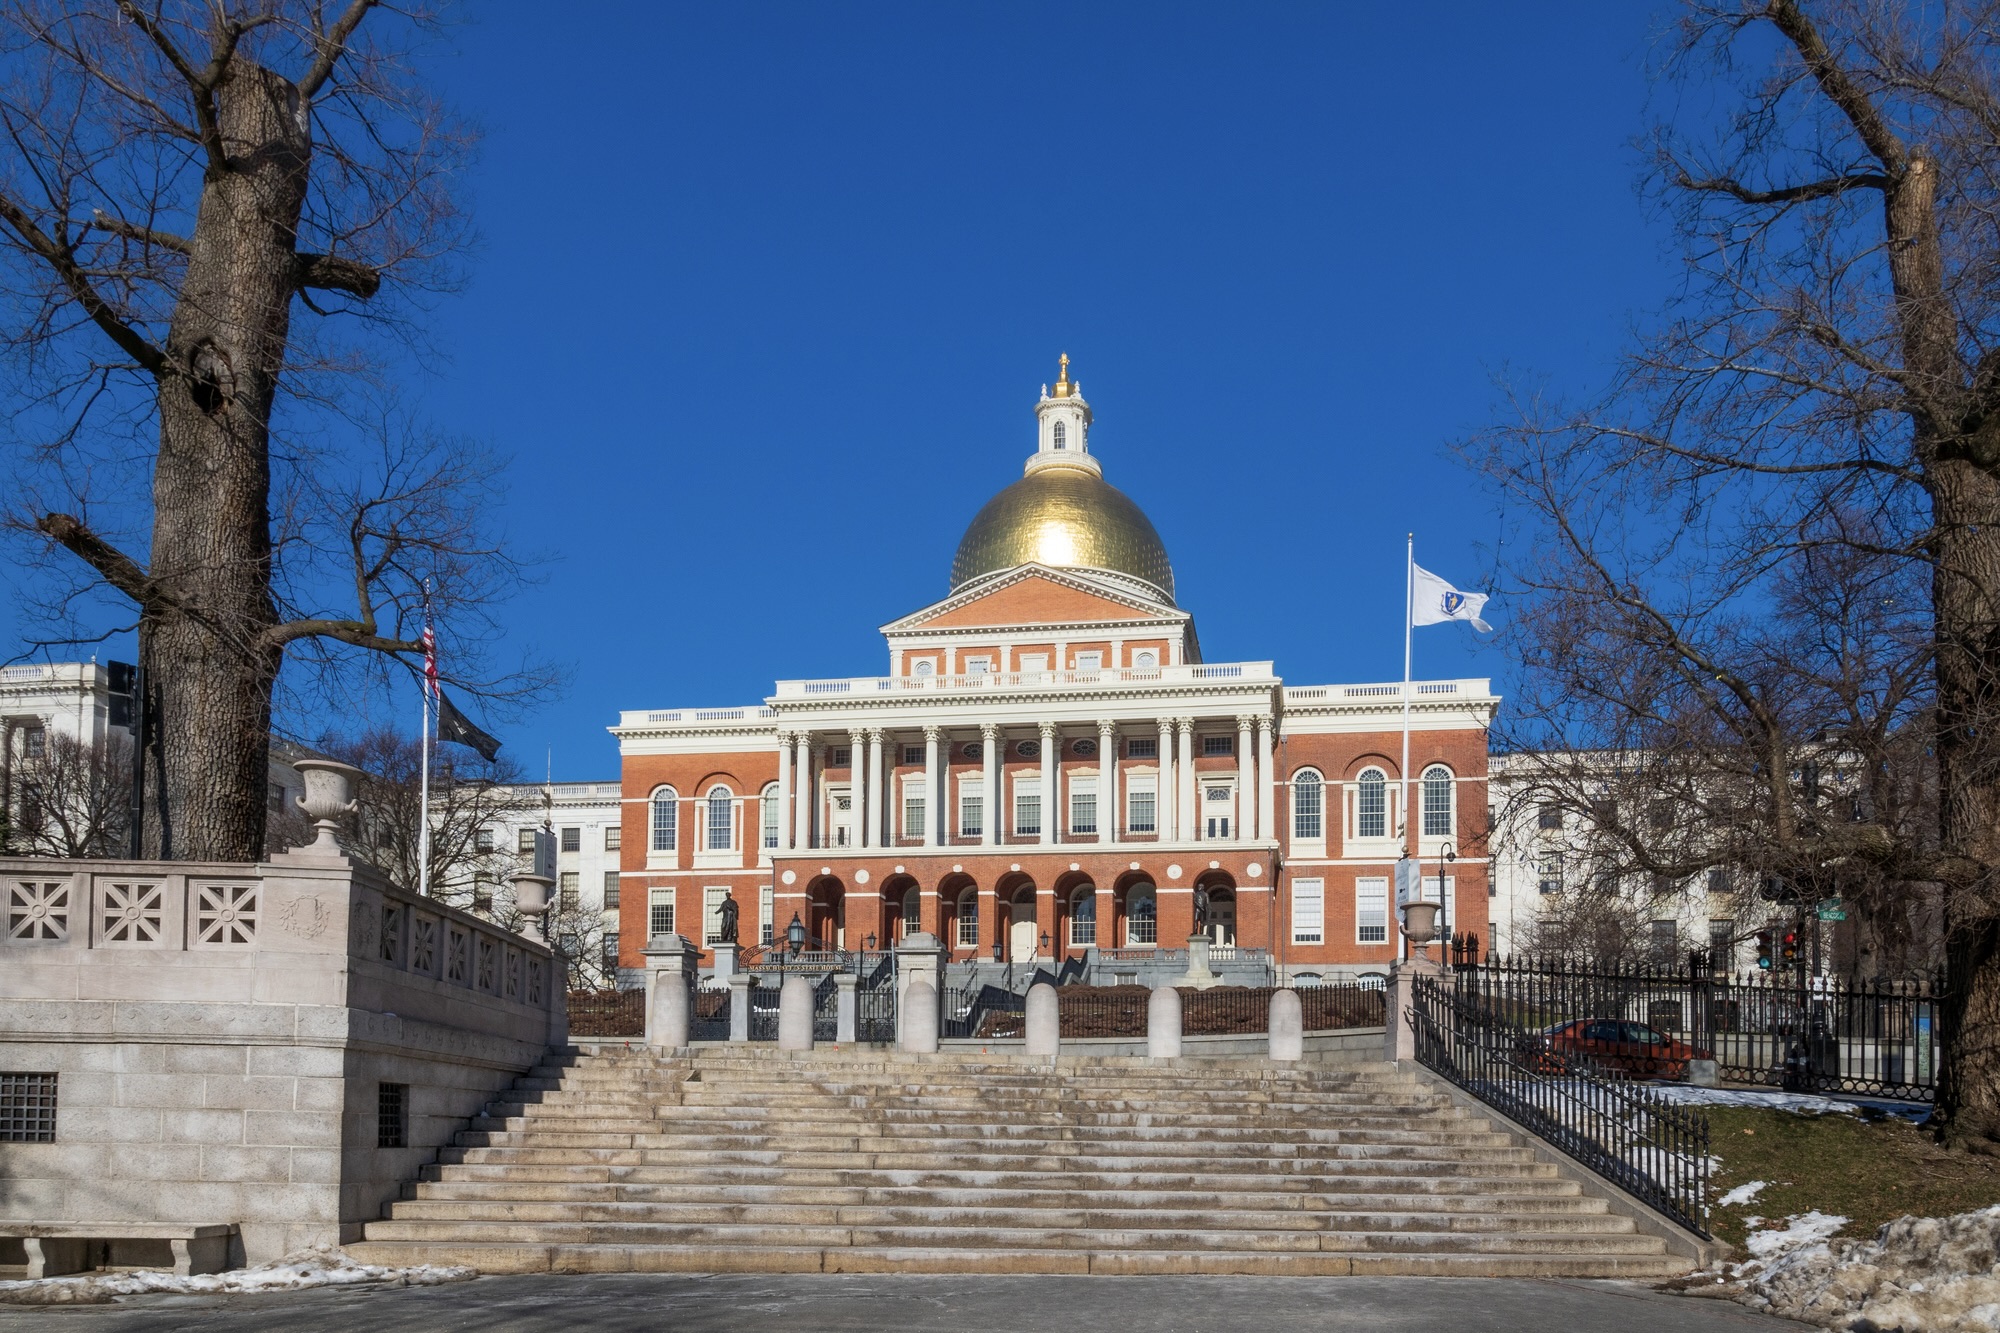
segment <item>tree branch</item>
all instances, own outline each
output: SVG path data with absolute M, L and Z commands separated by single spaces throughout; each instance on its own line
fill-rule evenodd
M 379 290 L 382 278 L 381 271 L 376 267 L 333 255 L 302 253 L 295 257 L 295 280 L 300 288 L 343 291 L 364 299 L 372 298 Z
M 1803 184 L 1767 190 L 1754 190 L 1728 177 L 1695 178 L 1683 169 L 1678 174 L 1677 182 L 1680 187 L 1697 192 L 1726 194 L 1745 204 L 1788 204 L 1833 196 L 1855 188 L 1886 190 L 1891 183 L 1888 177 L 1879 173 L 1860 172 Z
M 1765 13 L 1797 50 L 1806 67 L 1827 97 L 1838 107 L 1867 148 L 1891 174 L 1901 176 L 1908 163 L 1907 149 L 1899 137 L 1890 130 L 1871 101 L 1837 60 L 1814 24 L 1803 14 L 1797 0 L 1771 0 Z
M 72 515 L 48 513 L 35 522 L 36 529 L 74 554 L 143 610 L 172 599 L 163 596 L 160 587 L 136 562 L 92 531 L 87 525 Z
M 26 244 L 47 262 L 73 298 L 117 346 L 147 371 L 157 375 L 165 368 L 166 358 L 160 350 L 119 316 L 96 290 L 68 247 L 59 244 L 38 226 L 25 208 L 9 195 L 0 192 L 0 216 Z
M 92 209 L 92 225 L 105 232 L 182 254 L 188 253 L 191 247 L 187 238 L 125 221 L 107 214 L 102 209 Z
M 378 0 L 353 0 L 350 5 L 330 31 L 317 36 L 319 52 L 312 66 L 296 85 L 302 98 L 310 101 L 331 75 L 334 66 L 345 52 L 347 43 L 369 10 Z
M 358 647 L 384 653 L 407 654 L 420 652 L 423 646 L 420 641 L 396 639 L 372 632 L 372 626 L 362 621 L 325 618 L 309 618 L 287 622 L 267 629 L 259 636 L 265 648 L 281 648 L 298 640 L 311 637 L 329 638 Z

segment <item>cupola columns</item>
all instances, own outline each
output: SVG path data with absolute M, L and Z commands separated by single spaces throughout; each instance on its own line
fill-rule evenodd
M 1080 385 L 1067 380 L 1068 358 L 1065 353 L 1060 359 L 1060 376 L 1053 388 L 1045 388 L 1036 408 L 1039 425 L 1038 447 L 1027 463 L 1024 472 L 1029 475 L 1045 467 L 1066 467 L 1085 470 L 1101 476 L 1101 467 L 1089 451 L 1088 433 L 1092 418 L 1090 407 L 1081 394 Z

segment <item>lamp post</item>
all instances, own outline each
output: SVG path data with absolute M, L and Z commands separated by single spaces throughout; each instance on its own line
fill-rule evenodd
M 1456 857 L 1455 850 L 1449 841 L 1441 845 L 1440 858 L 1440 909 L 1441 925 L 1440 929 L 1441 947 L 1441 961 L 1449 962 L 1448 950 L 1453 938 L 1450 906 L 1446 889 L 1446 868 L 1449 863 L 1455 863 Z
M 1051 938 L 1049 933 L 1045 930 L 1040 933 L 1040 947 L 1041 953 L 1045 956 L 1049 956 L 1050 950 Z
M 792 957 L 795 961 L 803 948 L 806 938 L 806 932 L 799 915 L 796 911 L 786 930 L 786 939 Z

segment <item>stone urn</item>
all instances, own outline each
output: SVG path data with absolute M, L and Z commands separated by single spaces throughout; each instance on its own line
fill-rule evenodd
M 315 840 L 300 850 L 328 854 L 339 854 L 336 832 L 338 820 L 358 809 L 354 793 L 361 771 L 353 766 L 330 759 L 304 758 L 293 762 L 292 767 L 301 774 L 305 788 L 303 796 L 295 799 L 295 804 L 313 822 L 317 832 Z
M 1403 905 L 1404 935 L 1413 948 L 1421 950 L 1437 938 L 1437 921 L 1440 909 L 1440 904 L 1421 900 L 1413 900 Z
M 527 873 L 517 873 L 512 877 L 517 909 L 521 914 L 537 924 L 537 932 L 545 942 L 548 937 L 546 917 L 551 907 L 551 891 L 555 882 L 549 877 Z

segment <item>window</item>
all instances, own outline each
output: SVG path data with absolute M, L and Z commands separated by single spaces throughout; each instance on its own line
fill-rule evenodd
M 1563 856 L 1559 853 L 1547 853 L 1537 859 L 1537 888 L 1539 894 L 1546 896 L 1559 893 L 1563 886 Z
M 768 849 L 778 848 L 779 844 L 779 805 L 777 785 L 773 783 L 764 788 L 761 798 L 761 847 Z
M 620 899 L 620 874 L 617 870 L 603 871 L 602 896 L 602 904 L 605 910 L 612 910 L 618 907 Z
M 846 768 L 851 767 L 852 755 L 850 746 L 838 746 L 830 748 L 824 765 L 829 768 Z
M 1072 778 L 1070 805 L 1070 827 L 1073 834 L 1095 834 L 1097 830 L 1097 798 L 1095 778 Z
M 1018 669 L 1023 672 L 1043 672 L 1049 669 L 1049 656 L 1044 653 L 1039 654 L 1019 654 L 1018 659 Z
M 1042 829 L 1040 778 L 1022 778 L 1015 781 L 1015 806 L 1013 830 L 1016 835 L 1038 835 Z
M 677 848 L 677 793 L 670 787 L 663 787 L 654 792 L 651 799 L 651 850 L 670 852 Z
M 609 969 L 616 968 L 618 964 L 618 948 L 619 936 L 617 932 L 611 931 L 602 935 L 603 966 Z
M 1095 757 L 1098 752 L 1098 744 L 1096 740 L 1088 738 L 1082 738 L 1074 742 L 1072 748 L 1074 753 L 1081 757 Z
M 1101 670 L 1102 666 L 1102 651 L 1090 651 L 1076 653 L 1074 663 L 1074 670 L 1093 672 Z
M 1450 836 L 1453 831 L 1453 798 L 1454 786 L 1452 772 L 1442 765 L 1434 765 L 1424 770 L 1420 780 L 1422 807 L 1422 835 L 1428 837 Z
M 1670 896 L 1677 892 L 1679 886 L 1673 876 L 1656 872 L 1649 877 L 1649 888 L 1651 896 L 1657 899 Z
M 979 941 L 977 906 L 977 893 L 975 889 L 967 889 L 959 900 L 956 913 L 956 937 L 958 948 L 976 948 Z
M 1324 942 L 1324 884 L 1321 878 L 1294 878 L 1291 883 L 1292 939 L 1294 943 L 1316 944 Z
M 565 827 L 560 830 L 560 851 L 567 853 L 576 853 L 580 851 L 581 835 L 581 827 Z
M 769 946 L 774 942 L 774 886 L 767 884 L 759 887 L 759 940 L 762 945 Z
M 535 845 L 535 828 L 523 828 L 518 830 L 517 841 L 517 853 L 533 853 Z
M 1387 788 L 1386 777 L 1380 769 L 1370 768 L 1360 773 L 1356 786 L 1356 838 L 1381 838 L 1387 836 Z
M 283 783 L 271 782 L 267 784 L 267 808 L 273 812 L 282 812 L 284 808 L 285 789 Z M 490 835 L 485 830 L 481 830 L 481 836 L 487 837 L 490 842 Z M 483 845 L 479 850 L 488 850 L 491 848 Z
M 963 674 L 974 675 L 990 674 L 993 670 L 993 659 L 986 656 L 974 656 L 966 658 L 963 668 Z
M 1063 451 L 1066 447 L 1066 423 L 1059 420 L 1053 424 L 1053 449 Z
M 23 753 L 26 758 L 35 759 L 43 757 L 46 745 L 46 733 L 44 728 L 39 726 L 23 728 Z
M 407 1146 L 407 1084 L 385 1082 L 378 1085 L 378 1113 L 377 1117 L 378 1149 L 400 1149 Z
M 1364 877 L 1356 879 L 1356 939 L 1358 943 L 1385 943 L 1388 939 L 1388 879 L 1384 877 Z
M 0 1142 L 55 1143 L 58 1093 L 58 1074 L 53 1072 L 15 1073 L 0 1073 Z
M 1656 962 L 1663 965 L 1674 964 L 1677 950 L 1677 923 L 1670 919 L 1651 921 L 1649 931 L 1652 950 Z
M 1235 754 L 1235 737 L 1226 735 L 1209 735 L 1202 738 L 1202 755 L 1207 757 L 1220 756 L 1229 756 Z
M 1017 743 L 1016 752 L 1021 758 L 1032 759 L 1039 758 L 1041 751 L 1040 741 L 1035 740 L 1027 740 Z
M 1710 962 L 1712 968 L 1725 971 L 1733 970 L 1735 926 L 1734 919 L 1713 919 L 1708 922 Z
M 1537 814 L 1537 825 L 1541 830 L 1558 830 L 1562 828 L 1562 809 L 1560 805 L 1552 803 L 1544 803 L 1539 808 Z
M 1127 758 L 1138 759 L 1156 759 L 1158 755 L 1158 737 L 1131 737 L 1125 741 L 1125 753 Z
M 475 873 L 472 909 L 475 913 L 490 913 L 492 909 L 495 880 L 485 872 Z
M 1143 649 L 1136 652 L 1133 659 L 1135 668 L 1156 668 L 1159 664 L 1158 654 L 1155 650 Z
M 733 794 L 728 787 L 718 786 L 710 790 L 707 798 L 706 847 L 708 851 L 727 851 L 733 847 Z
M 915 785 L 905 786 L 903 813 L 903 833 L 906 838 L 921 839 L 927 835 L 927 798 L 923 788 Z
M 481 828 L 476 831 L 475 838 L 475 849 L 480 852 L 490 852 L 494 850 L 495 843 L 494 832 L 491 828 Z
M 901 905 L 901 917 L 902 931 L 904 935 L 914 934 L 921 930 L 921 890 L 913 886 L 905 891 Z
M 1293 820 L 1293 838 L 1298 841 L 1319 842 L 1324 840 L 1323 803 L 1323 782 L 1320 774 L 1316 770 L 1306 769 L 1295 774 L 1292 785 Z
M 1128 779 L 1127 794 L 1127 831 L 1131 833 L 1153 833 L 1157 832 L 1156 815 L 1156 776 L 1148 774 L 1143 776 L 1134 775 Z
M 560 873 L 558 880 L 559 910 L 566 911 L 573 911 L 578 907 L 579 889 L 579 873 L 574 871 L 565 871 Z
M 706 946 L 721 942 L 721 923 L 723 904 L 730 894 L 727 886 L 704 886 L 703 941 Z
M 621 849 L 622 843 L 622 826 L 614 824 L 605 827 L 603 845 L 605 851 L 616 851 Z
M 1712 896 L 1726 896 L 1730 893 L 1732 885 L 1730 871 L 1724 867 L 1715 867 L 1708 870 L 1706 876 L 1706 885 L 1707 893 Z
M 969 780 L 961 783 L 960 792 L 960 835 L 970 837 L 983 836 L 984 819 L 983 782 Z
M 1133 889 L 1128 900 L 1127 924 L 1128 928 L 1127 944 L 1138 946 L 1157 944 L 1157 904 L 1154 890 L 1150 885 Z
M 1085 884 L 1070 901 L 1070 948 L 1075 949 L 1087 949 L 1098 942 L 1098 891 Z
M 919 745 L 904 745 L 901 749 L 903 766 L 912 766 L 925 764 L 927 759 L 926 747 Z
M 1648 809 L 1648 824 L 1654 831 L 1665 831 L 1671 829 L 1674 822 L 1673 802 L 1663 799 L 1650 802 Z
M 649 894 L 649 908 L 648 935 L 654 937 L 673 934 L 675 930 L 675 907 L 674 890 L 670 888 L 652 888 Z
M 911 674 L 918 676 L 931 676 L 935 674 L 937 665 L 936 658 L 924 658 L 915 660 Z
M 973 742 L 963 745 L 962 752 L 965 758 L 972 760 L 980 760 L 983 756 L 983 744 L 979 742 Z

